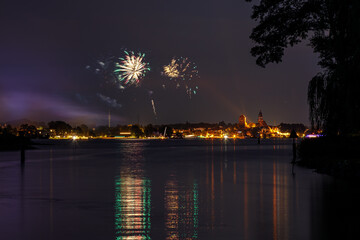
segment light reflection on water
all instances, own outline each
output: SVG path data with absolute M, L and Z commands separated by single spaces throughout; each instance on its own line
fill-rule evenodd
M 163 175 L 162 186 L 152 186 L 152 180 L 147 173 L 146 159 L 144 155 L 146 144 L 139 142 L 122 144 L 121 155 L 122 161 L 119 169 L 120 173 L 115 180 L 115 223 L 116 239 L 152 239 L 154 224 L 158 229 L 162 221 L 154 221 L 152 214 L 152 203 L 161 208 L 164 216 L 163 223 L 164 232 L 161 236 L 165 239 L 199 239 L 199 215 L 202 215 L 203 230 L 206 229 L 217 234 L 221 231 L 229 230 L 230 234 L 235 234 L 242 239 L 260 239 L 271 234 L 272 239 L 289 239 L 289 210 L 289 198 L 288 185 L 292 184 L 289 178 L 289 166 L 276 158 L 265 162 L 260 159 L 249 162 L 244 156 L 238 155 L 235 142 L 230 150 L 226 142 L 219 145 L 212 142 L 211 146 L 206 147 L 207 157 L 205 173 L 202 166 L 195 175 L 189 176 L 191 181 L 184 181 L 183 176 L 179 175 L 185 173 L 176 171 L 175 166 L 164 164 L 171 169 Z M 255 216 L 261 224 L 267 223 L 262 234 L 252 230 L 258 226 L 253 220 Z M 274 151 L 282 147 L 273 145 L 268 148 L 260 146 L 268 151 Z M 158 196 L 152 194 L 152 187 L 156 187 L 158 193 L 160 188 L 163 193 Z M 200 190 L 203 196 L 199 196 L 199 184 L 196 179 L 200 179 L 200 184 L 205 183 Z M 206 236 L 213 240 L 217 237 Z M 294 202 L 298 206 L 297 197 Z
M 151 202 L 152 198 L 151 193 L 151 180 L 145 176 L 145 160 L 143 155 L 144 147 L 142 143 L 122 144 L 122 163 L 120 167 L 120 175 L 115 178 L 115 230 L 115 240 L 128 240 L 133 239 L 146 240 L 151 239 Z M 164 185 L 164 220 L 165 238 L 169 240 L 184 239 L 198 239 L 198 225 L 199 221 L 198 217 L 199 211 L 198 204 L 198 184 L 194 181 L 191 188 L 185 187 L 178 182 L 175 175 L 171 175 Z
M 28 151 L 26 165 L 23 170 L 18 163 L 10 160 L 18 153 L 0 153 L 1 160 L 9 156 L 8 160 L 0 163 L 0 238 L 16 240 L 31 239 L 57 240 L 68 239 L 110 239 L 114 240 L 127 239 L 204 239 L 208 240 L 225 239 L 241 239 L 245 240 L 280 239 L 327 239 L 336 235 L 340 240 L 344 236 L 352 236 L 357 230 L 359 207 L 355 204 L 359 198 L 350 187 L 336 181 L 330 177 L 315 173 L 311 170 L 295 167 L 295 175 L 291 175 L 291 145 L 280 142 L 262 142 L 262 146 L 257 145 L 256 140 L 239 142 L 199 141 L 116 141 L 80 142 L 75 151 L 68 145 L 43 146 L 40 150 Z M 347 214 L 355 216 L 348 219 Z
M 159 196 L 152 195 L 152 181 L 147 175 L 146 158 L 144 154 L 145 145 L 141 143 L 128 143 L 122 145 L 122 162 L 120 168 L 120 175 L 115 178 L 115 221 L 116 239 L 151 239 L 152 233 L 151 225 L 158 225 L 161 221 L 152 223 L 152 202 L 155 198 L 157 206 L 162 205 L 164 217 L 163 223 L 164 233 L 164 239 L 199 239 L 199 211 L 203 216 L 203 225 L 211 231 L 226 230 L 227 226 L 235 224 L 239 236 L 243 239 L 253 239 L 258 233 L 250 230 L 256 227 L 252 219 L 257 215 L 262 222 L 269 221 L 268 215 L 271 214 L 271 226 L 267 223 L 266 227 L 273 239 L 289 239 L 289 198 L 288 185 L 292 184 L 289 180 L 289 167 L 276 159 L 269 162 L 258 161 L 254 162 L 242 161 L 242 157 L 237 155 L 235 147 L 229 149 L 226 143 L 207 147 L 206 173 L 193 176 L 191 182 L 184 183 L 182 177 L 170 164 L 170 172 L 165 175 L 161 188 L 163 199 L 159 199 Z M 201 189 L 204 205 L 199 204 L 199 188 L 196 178 L 200 178 L 205 175 L 205 186 Z M 231 206 L 234 202 L 238 203 L 232 206 L 231 213 L 227 211 L 227 205 Z M 228 217 L 234 214 L 235 221 L 229 221 Z M 229 160 L 229 153 L 233 153 L 233 158 Z M 253 168 L 250 176 L 248 168 Z M 272 186 L 264 189 L 264 184 Z M 267 170 L 264 175 L 264 163 Z M 253 172 L 254 167 L 258 167 L 257 171 Z M 276 151 L 275 145 L 270 148 Z M 294 204 L 298 207 L 297 198 Z
M 149 180 L 129 177 L 119 177 L 115 183 L 115 221 L 116 239 L 129 239 L 150 239 L 151 219 L 150 220 L 151 202 L 151 186 Z
M 120 169 L 120 175 L 115 177 L 115 221 L 115 240 L 130 240 L 135 239 L 142 240 L 146 240 L 150 239 L 151 221 L 151 181 L 143 176 L 144 174 L 144 170 L 143 143 L 126 143 L 122 145 L 122 158 L 123 160 Z
M 198 186 L 194 181 L 192 189 L 187 189 L 181 188 L 176 180 L 172 179 L 166 182 L 165 189 L 164 201 L 165 207 L 165 219 L 166 239 L 198 239 L 198 210 Z

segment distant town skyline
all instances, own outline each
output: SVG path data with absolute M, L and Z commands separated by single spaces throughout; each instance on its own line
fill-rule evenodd
M 107 125 L 109 108 L 113 123 L 125 124 L 137 122 L 154 124 L 192 122 L 236 122 L 239 116 L 243 114 L 252 122 L 256 122 L 258 111 L 262 111 L 268 123 L 274 125 L 284 122 L 309 124 L 308 116 L 307 93 L 308 82 L 318 72 L 317 59 L 310 48 L 303 44 L 287 49 L 282 64 L 271 64 L 264 69 L 256 66 L 255 59 L 250 54 L 250 48 L 254 45 L 248 37 L 256 23 L 250 19 L 251 5 L 243 1 L 183 1 L 181 5 L 171 1 L 150 2 L 146 1 L 129 2 L 109 1 L 105 4 L 99 1 L 90 2 L 81 0 L 71 3 L 58 1 L 45 3 L 20 1 L 3 3 L 0 17 L 0 26 L 3 32 L 0 44 L 0 122 L 6 122 L 25 118 L 34 121 L 45 121 L 58 120 L 99 125 Z M 97 75 L 85 68 L 108 56 L 119 56 L 124 49 L 144 52 L 151 68 L 143 80 L 141 87 L 122 90 L 106 83 Z M 197 94 L 189 98 L 184 91 L 173 87 L 163 88 L 163 82 L 168 80 L 161 75 L 162 67 L 176 56 L 188 57 L 197 64 L 200 78 L 198 82 L 199 90 Z M 156 113 L 155 117 L 151 100 L 153 100 Z
M 213 122 L 202 121 L 198 122 L 191 122 L 185 121 L 187 122 L 163 123 L 159 124 L 155 123 L 146 123 L 136 122 L 122 123 L 114 121 L 111 117 L 111 115 L 108 115 L 107 123 L 101 124 L 93 124 L 85 122 L 79 122 L 65 121 L 64 122 L 68 123 L 74 127 L 79 126 L 84 124 L 90 127 L 97 127 L 101 126 L 114 127 L 121 125 L 134 125 L 138 124 L 143 126 L 151 124 L 154 125 L 168 125 L 185 124 L 189 123 L 190 124 L 233 124 L 237 125 L 242 128 L 251 128 L 259 126 L 262 127 L 274 126 L 278 126 L 281 124 L 305 124 L 300 122 L 295 123 L 279 122 L 281 123 L 267 124 L 264 118 L 261 109 L 258 114 L 257 119 L 254 121 L 249 120 L 245 115 L 241 115 L 233 121 L 227 122 L 223 121 Z M 15 127 L 19 127 L 24 124 L 46 127 L 49 122 L 55 121 L 64 121 L 62 119 L 47 121 L 36 121 L 29 119 L 25 118 L 11 121 L 0 122 L 3 126 L 8 125 Z M 311 128 L 309 125 L 307 127 Z

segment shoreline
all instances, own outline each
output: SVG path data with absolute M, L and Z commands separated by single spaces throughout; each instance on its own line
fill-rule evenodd
M 316 172 L 329 175 L 335 177 L 352 180 L 360 180 L 360 152 L 358 148 L 360 145 L 360 137 L 321 137 L 323 138 L 311 139 L 305 139 L 301 141 L 297 149 L 299 158 L 297 165 L 316 170 Z

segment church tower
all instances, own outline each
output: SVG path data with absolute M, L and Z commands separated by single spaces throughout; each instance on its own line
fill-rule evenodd
M 267 125 L 265 121 L 263 120 L 263 116 L 261 110 L 260 111 L 258 115 L 258 123 L 259 127 L 267 127 Z

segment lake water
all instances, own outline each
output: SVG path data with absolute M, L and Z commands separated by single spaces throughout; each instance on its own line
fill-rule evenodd
M 90 141 L 42 141 L 50 145 L 38 145 L 39 149 L 26 151 L 26 164 L 21 168 L 19 152 L 0 152 L 0 239 L 10 240 L 25 239 L 87 239 L 110 239 L 114 240 L 127 239 L 242 239 L 246 240 L 271 239 L 355 239 L 359 236 L 360 200 L 358 186 L 296 166 L 292 175 L 292 146 L 290 140 L 264 140 L 259 146 L 255 140 L 92 140 Z

